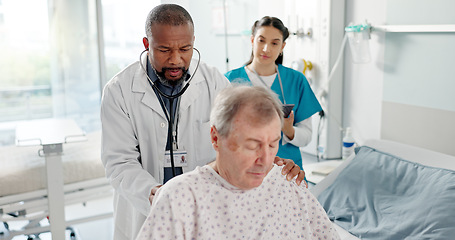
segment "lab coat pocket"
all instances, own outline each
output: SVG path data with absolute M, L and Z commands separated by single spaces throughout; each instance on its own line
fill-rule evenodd
M 213 148 L 211 144 L 210 133 L 210 121 L 202 122 L 199 121 L 194 124 L 196 124 L 195 129 L 195 137 L 194 142 L 196 147 L 195 152 L 196 154 L 195 159 L 202 164 L 204 164 L 215 159 L 215 153 Z

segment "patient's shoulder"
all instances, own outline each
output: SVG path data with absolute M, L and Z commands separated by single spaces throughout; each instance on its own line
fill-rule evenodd
M 284 176 L 281 172 L 284 166 L 280 166 L 274 165 L 274 166 L 268 174 L 263 183 L 263 185 L 271 189 L 267 191 L 284 192 L 287 194 L 296 195 L 304 195 L 311 194 L 304 184 L 297 185 L 295 181 L 296 177 L 290 181 L 287 180 L 285 174 Z
M 170 180 L 165 184 L 164 184 L 162 188 L 170 191 L 170 192 L 182 190 L 189 191 L 199 191 L 202 186 L 206 186 L 213 182 L 212 175 L 208 169 L 210 167 L 206 166 L 201 167 L 197 166 L 194 170 L 190 171 L 175 177 Z

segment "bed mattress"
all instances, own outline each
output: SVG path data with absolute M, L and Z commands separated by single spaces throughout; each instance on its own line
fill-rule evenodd
M 38 155 L 38 151 L 43 148 L 40 146 L 20 147 L 16 146 L 8 146 L 4 147 L 0 147 L 0 197 L 28 192 L 37 190 L 46 189 L 46 167 L 45 158 Z M 105 177 L 104 169 L 100 157 L 101 131 L 91 133 L 87 134 L 87 141 L 63 144 L 63 150 L 62 159 L 64 183 L 67 184 L 93 179 Z
M 359 239 L 349 232 L 353 232 L 355 235 L 371 239 L 401 239 L 419 236 L 426 239 L 450 239 L 454 232 L 453 227 L 453 206 L 455 157 L 408 145 L 382 140 L 373 140 L 368 142 L 358 150 L 355 157 L 353 156 L 346 160 L 311 190 L 324 207 L 330 216 L 341 225 L 334 224 L 342 239 Z M 341 224 L 348 230 L 342 229 Z

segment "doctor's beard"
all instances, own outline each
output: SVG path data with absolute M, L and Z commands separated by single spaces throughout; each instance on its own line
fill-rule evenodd
M 178 68 L 182 70 L 182 77 L 176 80 L 172 80 L 168 79 L 165 77 L 165 73 L 166 71 L 172 69 L 163 67 L 161 72 L 159 72 L 154 69 L 156 74 L 158 78 L 161 83 L 167 86 L 176 86 L 182 84 L 186 78 L 188 74 L 186 69 L 184 67 Z

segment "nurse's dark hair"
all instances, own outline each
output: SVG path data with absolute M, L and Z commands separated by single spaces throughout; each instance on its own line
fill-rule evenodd
M 277 94 L 267 88 L 260 86 L 252 86 L 237 84 L 235 83 L 230 86 L 222 90 L 216 97 L 210 116 L 210 122 L 213 127 L 214 125 L 221 137 L 222 136 L 228 136 L 232 128 L 233 120 L 238 112 L 242 109 L 248 107 L 248 110 L 252 117 L 248 120 L 252 123 L 261 125 L 269 123 L 275 117 L 279 117 L 282 125 L 283 123 L 283 114 L 280 100 L 278 98 Z
M 258 29 L 265 26 L 271 26 L 277 29 L 282 33 L 283 37 L 283 41 L 284 43 L 289 36 L 289 32 L 286 26 L 284 26 L 283 22 L 279 19 L 275 17 L 266 16 L 261 19 L 256 21 L 252 27 L 251 31 L 253 38 L 256 34 Z M 282 55 L 281 53 L 275 61 L 276 64 L 282 64 L 283 60 L 283 53 Z M 245 65 L 248 65 L 252 63 L 254 57 L 252 51 L 250 59 Z
M 175 4 L 160 4 L 151 10 L 148 15 L 146 20 L 145 31 L 148 38 L 152 36 L 151 28 L 153 24 L 161 24 L 165 25 L 178 26 L 186 24 L 190 24 L 194 29 L 194 24 L 192 19 L 190 15 L 184 8 L 179 5 Z

